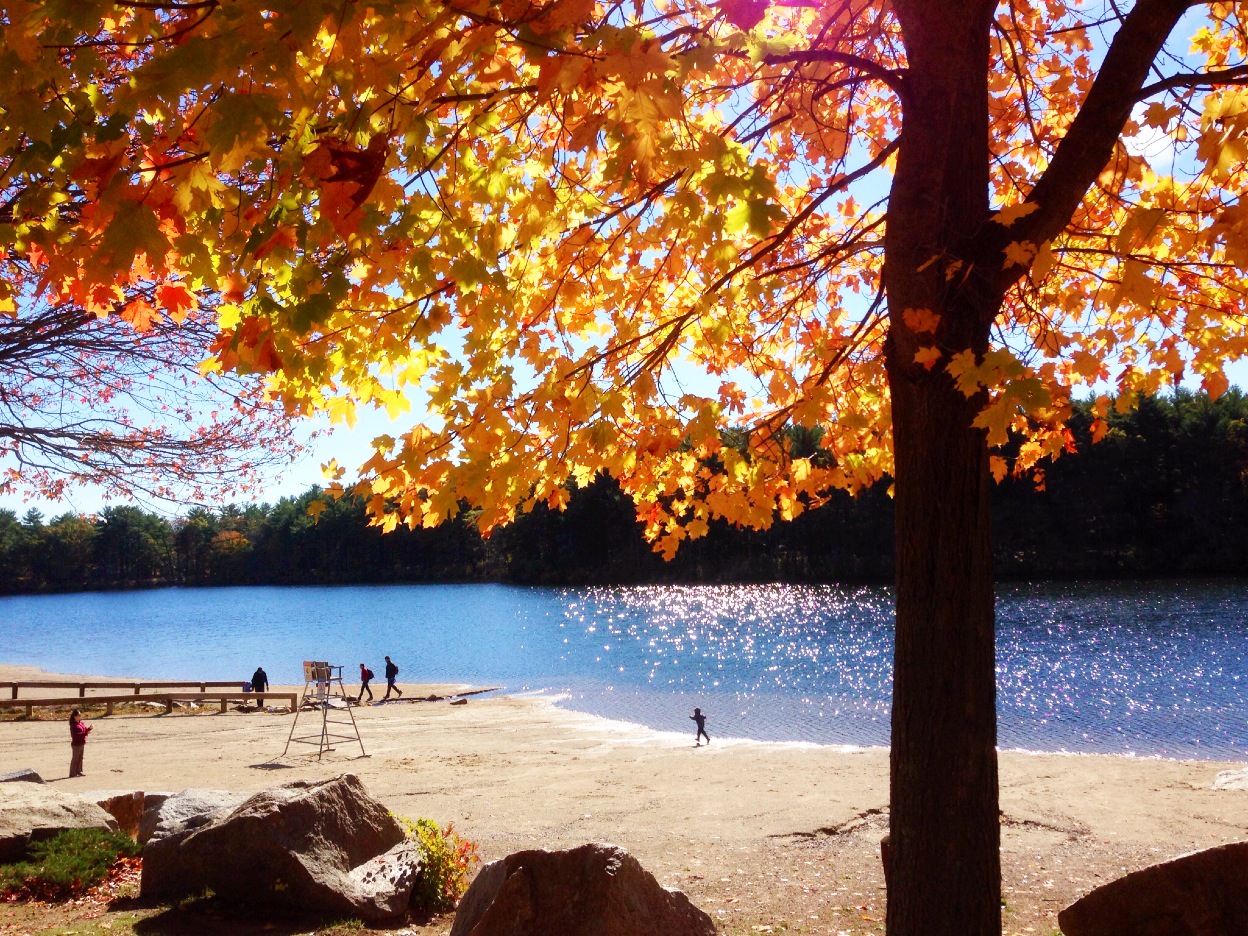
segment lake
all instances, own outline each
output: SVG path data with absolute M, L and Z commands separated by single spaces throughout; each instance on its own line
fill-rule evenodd
M 538 588 L 477 585 L 185 589 L 0 598 L 0 660 L 63 672 L 243 681 L 261 664 L 276 684 L 302 683 L 301 660 L 320 659 L 342 664 L 350 688 L 362 660 L 381 676 L 386 653 L 402 667 L 400 682 L 463 682 L 559 695 L 564 707 L 692 735 L 691 709 L 702 707 L 712 736 L 857 745 L 887 745 L 892 651 L 891 590 L 877 587 L 771 585 Z M 1245 647 L 1248 583 L 1203 582 L 1004 584 L 997 589 L 999 737 L 1002 748 L 1248 761 L 1248 654 Z

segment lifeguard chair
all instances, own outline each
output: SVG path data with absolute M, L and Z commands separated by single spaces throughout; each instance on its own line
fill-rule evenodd
M 342 666 L 320 661 L 305 661 L 303 663 L 305 686 L 291 729 L 283 756 L 288 752 L 291 743 L 315 744 L 318 748 L 318 759 L 327 751 L 333 751 L 333 741 L 353 741 L 360 744 L 362 757 L 366 755 L 342 680 Z M 306 710 L 319 710 L 322 716 L 319 732 L 295 737 L 300 713 Z

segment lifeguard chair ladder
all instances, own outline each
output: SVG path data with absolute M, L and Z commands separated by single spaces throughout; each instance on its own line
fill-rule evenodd
M 319 661 L 303 661 L 305 685 L 300 704 L 297 708 L 283 756 L 288 752 L 291 743 L 300 743 L 318 746 L 318 760 L 327 751 L 332 751 L 334 741 L 353 741 L 360 744 L 362 757 L 366 755 L 342 681 L 342 666 Z M 295 737 L 299 716 L 309 704 L 319 710 L 322 716 L 319 732 Z M 339 717 L 345 711 L 346 719 Z M 335 684 L 338 689 L 335 697 L 334 689 Z

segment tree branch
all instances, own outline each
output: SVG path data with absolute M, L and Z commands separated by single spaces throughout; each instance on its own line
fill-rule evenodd
M 1140 0 L 1124 18 L 1087 97 L 1045 171 L 1025 201 L 1038 209 L 1008 227 L 991 224 L 974 259 L 984 270 L 999 269 L 1001 252 L 1009 242 L 1027 240 L 1038 244 L 1057 235 L 1065 227 L 1092 184 L 1108 162 L 1155 59 L 1180 18 L 1195 3 L 1191 0 Z M 996 288 L 1003 291 L 1024 272 L 1016 265 L 988 275 Z
M 888 69 L 870 60 L 849 53 L 820 49 L 811 49 L 784 53 L 773 53 L 765 56 L 762 61 L 769 65 L 794 63 L 799 64 L 828 63 L 845 65 L 858 70 L 873 77 L 886 84 L 900 95 L 905 92 L 905 72 Z
M 1207 87 L 1226 84 L 1241 84 L 1248 83 L 1248 64 L 1225 69 L 1201 73 L 1178 74 L 1154 83 L 1141 89 L 1136 98 L 1136 102 L 1144 100 L 1162 91 L 1180 87 L 1190 88 Z

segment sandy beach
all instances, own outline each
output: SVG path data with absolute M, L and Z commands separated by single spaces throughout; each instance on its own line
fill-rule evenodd
M 69 736 L 62 718 L 0 721 L 0 771 L 31 766 L 59 789 L 172 791 L 193 787 L 250 791 L 295 779 L 354 773 L 396 814 L 453 823 L 490 860 L 525 847 L 560 848 L 597 840 L 625 846 L 664 884 L 682 889 L 729 933 L 794 932 L 835 936 L 883 931 L 884 895 L 878 841 L 887 829 L 888 751 L 717 738 L 713 711 L 707 713 L 712 744 L 694 747 L 692 721 L 687 734 L 670 734 L 559 709 L 550 698 L 478 695 L 462 705 L 414 700 L 432 694 L 445 696 L 471 687 L 402 684 L 405 700 L 355 709 L 362 745 L 342 744 L 318 761 L 314 750 L 294 749 L 283 758 L 292 715 L 202 711 L 86 717 L 95 727 L 86 754 L 86 777 L 68 779 Z M 1216 773 L 1242 764 L 1004 751 L 1000 756 L 1005 933 L 1054 933 L 1057 911 L 1094 886 L 1138 868 L 1197 849 L 1248 837 L 1248 792 L 1212 790 Z M 0 680 L 79 678 L 22 667 L 0 665 Z M 447 920 L 411 932 L 445 933 Z

